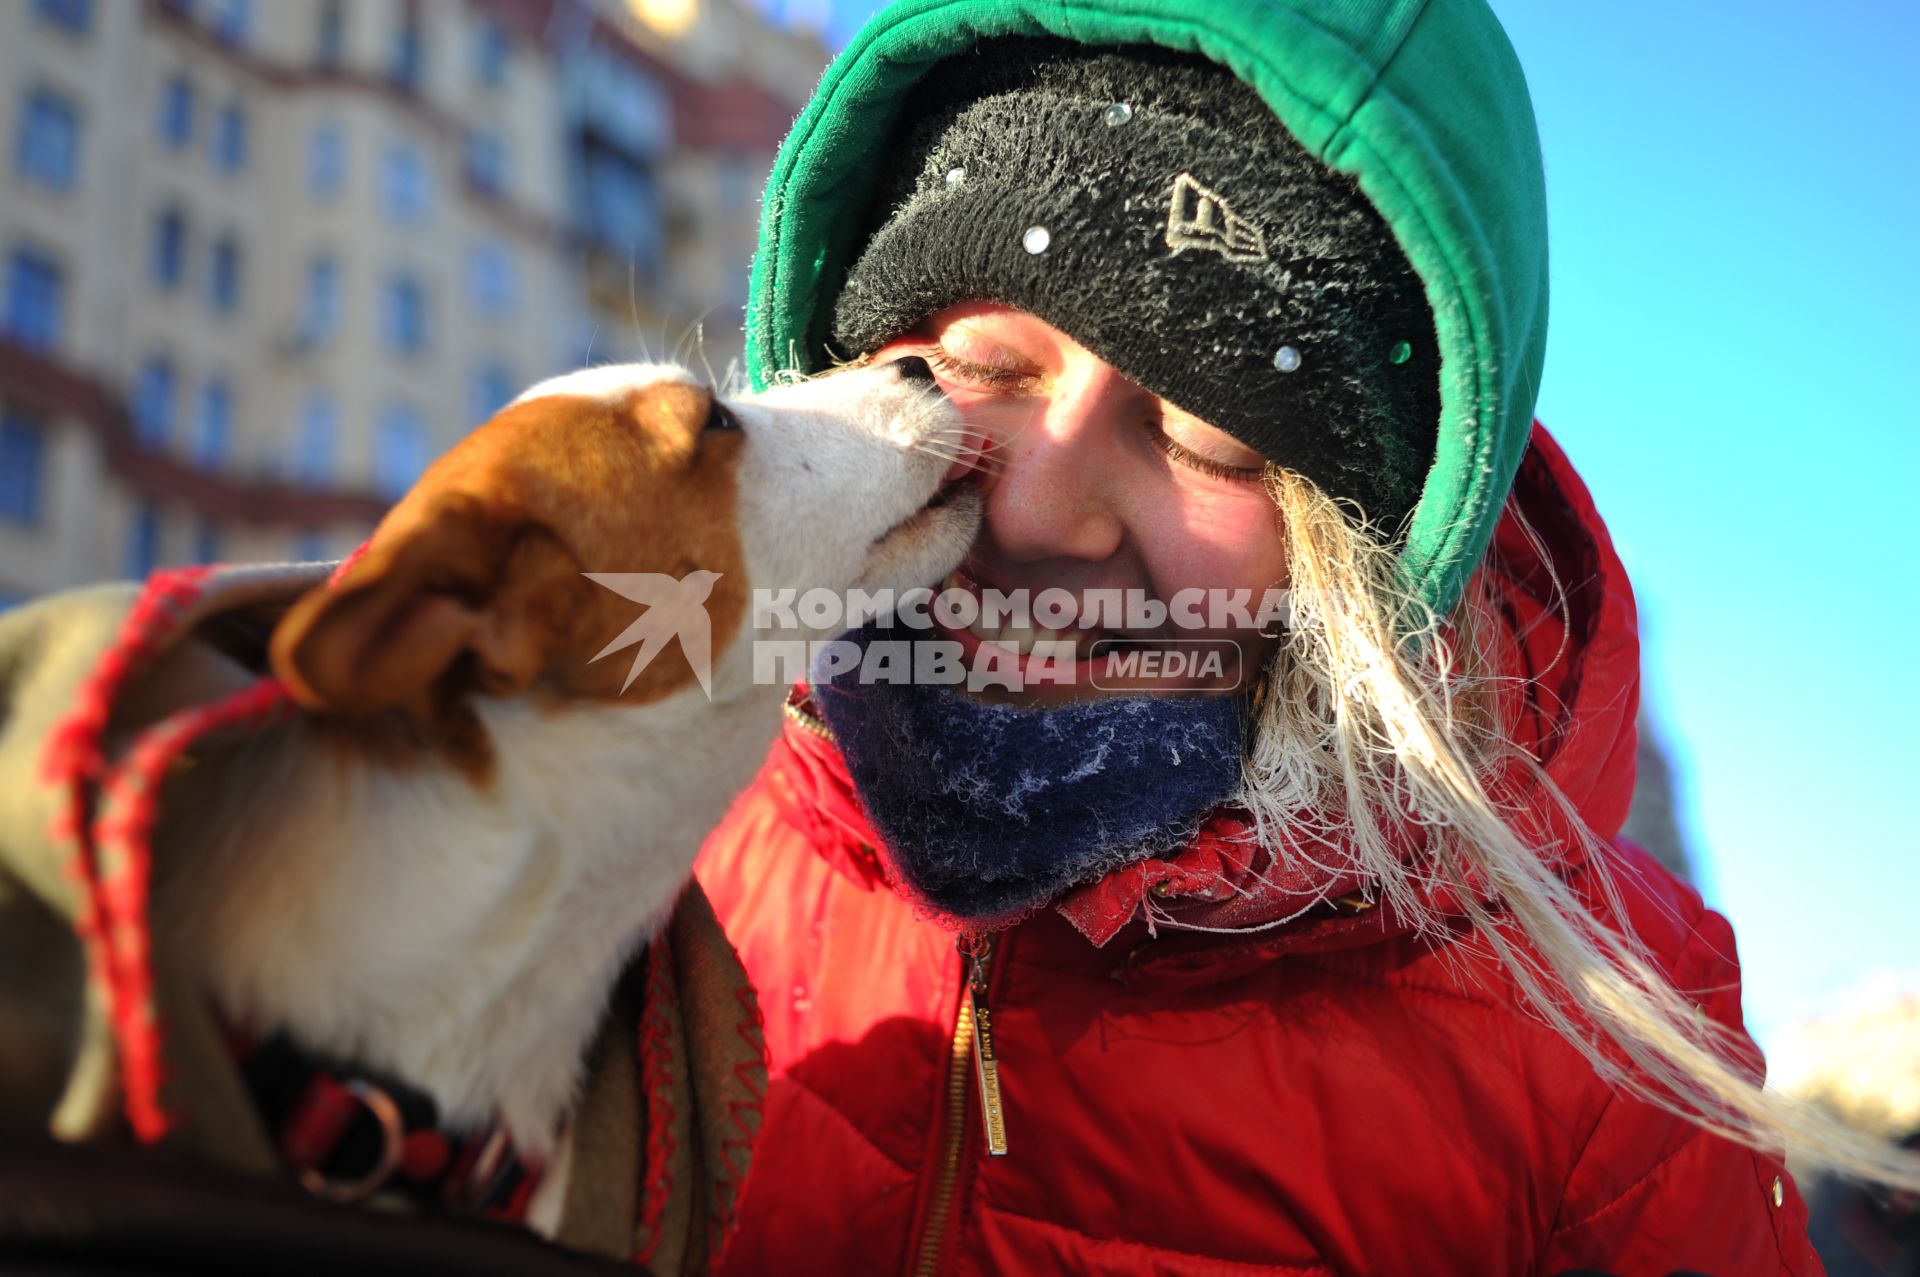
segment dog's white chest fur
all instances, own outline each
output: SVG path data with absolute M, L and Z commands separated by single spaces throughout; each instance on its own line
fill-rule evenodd
M 524 697 L 479 706 L 496 751 L 494 773 L 483 788 L 437 761 L 395 769 L 298 724 L 206 763 L 205 784 L 183 777 L 166 842 L 193 852 L 160 883 L 161 924 L 193 952 L 224 1012 L 255 1029 L 285 1028 L 309 1048 L 390 1073 L 432 1094 L 449 1122 L 479 1125 L 498 1115 L 524 1153 L 548 1153 L 578 1086 L 583 1055 L 624 961 L 659 930 L 686 881 L 703 836 L 750 777 L 778 725 L 778 703 L 710 704 L 696 687 L 637 711 L 606 703 L 541 709 Z

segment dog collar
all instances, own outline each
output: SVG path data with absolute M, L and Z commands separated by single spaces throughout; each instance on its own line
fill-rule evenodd
M 329 1201 L 354 1202 L 378 1197 L 395 1199 L 420 1211 L 481 1217 L 509 1223 L 521 1220 L 541 1177 L 541 1166 L 516 1154 L 504 1129 L 496 1124 L 479 1130 L 453 1131 L 441 1127 L 438 1107 L 429 1095 L 395 1079 L 335 1065 L 302 1050 L 283 1032 L 256 1041 L 237 1035 L 233 1044 L 247 1087 L 285 1165 L 308 1191 Z

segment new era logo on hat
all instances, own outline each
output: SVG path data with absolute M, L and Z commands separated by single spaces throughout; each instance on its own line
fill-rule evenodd
M 1165 239 L 1170 249 L 1177 253 L 1189 249 L 1216 252 L 1231 261 L 1244 262 L 1268 260 L 1264 236 L 1258 227 L 1233 211 L 1222 196 L 1199 182 L 1189 173 L 1183 172 L 1175 178 Z

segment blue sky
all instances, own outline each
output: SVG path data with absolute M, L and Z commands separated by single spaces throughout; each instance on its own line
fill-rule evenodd
M 1919 680 L 1910 651 L 1920 630 L 1912 557 L 1920 495 L 1920 41 L 1920 4 L 1842 0 L 1813 9 L 1781 0 L 1620 0 L 1603 6 L 1554 0 L 1493 0 L 1528 72 L 1547 161 L 1553 264 L 1553 319 L 1539 412 L 1585 475 L 1630 567 L 1644 614 L 1649 701 L 1675 758 L 1684 821 L 1708 899 L 1735 922 L 1746 972 L 1746 1015 L 1763 1044 L 1786 1022 L 1894 986 L 1920 991 Z M 802 18 L 832 12 L 828 33 L 841 41 L 877 6 L 860 0 L 768 0 Z
M 1920 859 L 1912 814 L 1920 683 L 1905 665 L 1920 622 L 1907 543 L 1920 502 L 1920 248 L 1913 237 L 1920 197 L 1920 8 L 1900 0 L 1807 7 L 1785 3 L 1617 3 L 1604 6 L 1494 0 L 1528 73 L 1547 159 L 1554 311 L 1539 410 L 1585 475 L 1620 544 L 1642 603 L 1650 703 L 1677 758 L 1684 816 L 1708 898 L 1734 921 L 1745 967 L 1747 1016 L 1764 1041 L 1784 1022 L 1890 983 L 1920 991 Z

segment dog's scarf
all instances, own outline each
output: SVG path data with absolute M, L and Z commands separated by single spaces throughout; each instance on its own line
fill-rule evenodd
M 1242 704 L 1234 697 L 1109 696 L 1044 710 L 980 703 L 946 687 L 897 682 L 862 683 L 857 669 L 813 682 L 813 700 L 833 733 L 861 799 L 881 837 L 894 881 L 934 910 L 973 927 L 1007 921 L 1120 866 L 1173 851 L 1192 837 L 1207 814 L 1232 794 L 1241 776 Z M 890 634 L 870 626 L 850 636 L 864 648 Z

